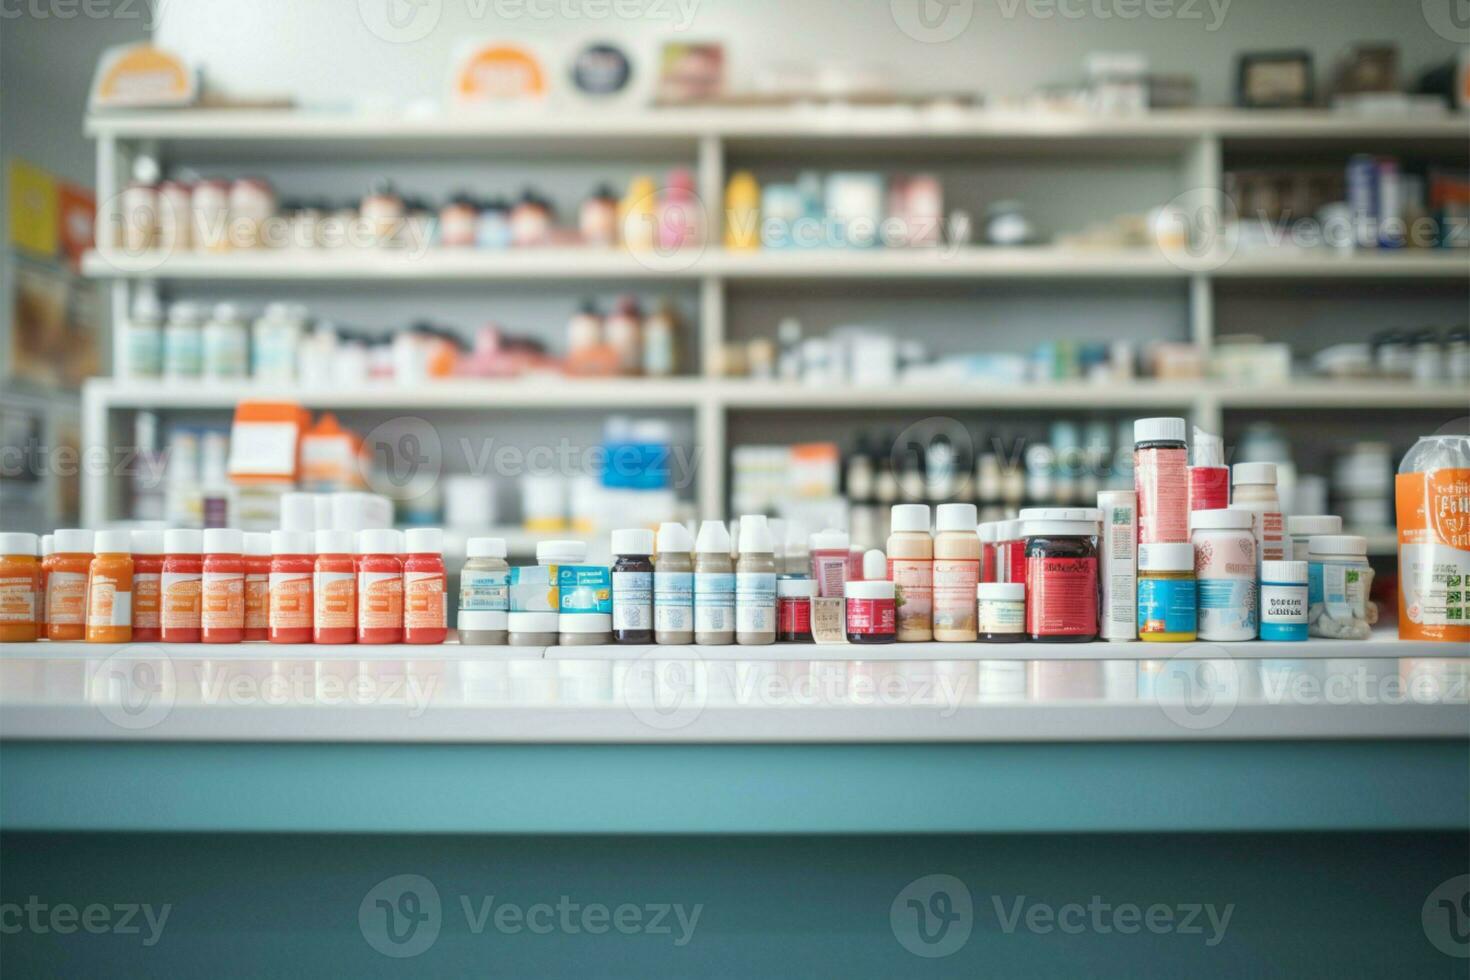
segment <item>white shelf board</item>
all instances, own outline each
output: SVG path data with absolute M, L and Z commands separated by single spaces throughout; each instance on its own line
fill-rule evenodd
M 1470 279 L 1470 252 L 1417 250 L 1340 255 L 1327 249 L 1202 255 L 1168 254 L 1152 248 L 1106 249 L 1037 246 L 1016 248 L 982 247 L 949 248 L 795 249 L 730 252 L 714 247 L 670 254 L 589 248 L 560 248 L 505 250 L 430 249 L 420 254 L 386 249 L 318 250 L 314 249 L 258 250 L 216 254 L 191 252 L 131 254 L 93 249 L 83 259 L 84 274 L 96 278 L 233 281 L 468 281 L 681 280 L 713 277 L 738 282 L 841 280 L 1051 280 L 1176 279 L 1196 275 L 1233 279 Z
M 445 644 L 273 644 L 261 641 L 228 644 L 172 643 L 109 644 L 43 641 L 0 645 L 3 658 L 29 657 L 99 659 L 117 654 L 176 659 L 363 660 L 436 661 L 448 659 L 547 660 L 588 660 L 855 661 L 1152 661 L 1178 659 L 1289 660 L 1419 658 L 1470 661 L 1470 650 L 1459 644 L 1401 640 L 1391 630 L 1379 629 L 1367 641 L 1312 639 L 1299 643 L 1270 641 L 1166 643 L 1145 642 L 1039 643 L 897 643 L 880 645 L 779 643 L 761 646 L 695 646 L 616 644 L 588 647 L 462 645 L 452 633 Z
M 690 107 L 616 112 L 446 111 L 434 114 L 362 114 L 304 110 L 225 110 L 191 109 L 92 114 L 84 122 L 87 136 L 123 139 L 318 142 L 375 141 L 411 144 L 427 141 L 487 140 L 520 141 L 552 138 L 599 141 L 653 141 L 716 135 L 734 142 L 786 138 L 824 139 L 834 141 L 897 137 L 941 141 L 967 139 L 1079 141 L 1144 140 L 1180 140 L 1203 137 L 1297 140 L 1352 137 L 1410 139 L 1464 139 L 1467 125 L 1463 114 L 1366 116 L 1320 110 L 1266 111 L 1208 108 L 1121 115 L 987 109 L 833 106 L 829 107 L 753 108 Z
M 1213 382 L 1162 382 L 1139 380 L 1120 385 L 1088 383 L 1004 385 L 977 382 L 947 385 L 896 385 L 885 388 L 819 387 L 762 380 L 685 378 L 655 379 L 583 379 L 548 376 L 543 378 L 442 380 L 411 386 L 386 383 L 326 390 L 291 387 L 264 387 L 246 383 L 171 382 L 165 385 L 97 378 L 86 381 L 84 392 L 104 409 L 231 410 L 242 400 L 291 400 L 310 408 L 459 410 L 528 408 L 572 410 L 639 408 L 766 410 L 814 410 L 931 408 L 1068 409 L 1189 406 L 1202 398 L 1213 399 L 1226 408 L 1457 408 L 1470 406 L 1470 395 L 1456 385 L 1415 385 L 1408 383 L 1299 379 L 1281 387 L 1248 388 Z

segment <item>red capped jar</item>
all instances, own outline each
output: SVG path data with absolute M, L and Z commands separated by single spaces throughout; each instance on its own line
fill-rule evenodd
M 238 643 L 244 639 L 245 609 L 245 567 L 243 557 L 243 533 L 233 528 L 210 528 L 203 532 L 203 544 L 201 623 L 201 641 L 205 643 Z
M 1094 508 L 1036 508 L 1022 511 L 1026 561 L 1025 573 L 1027 633 L 1032 640 L 1047 642 L 1089 642 L 1097 639 L 1099 631 L 1098 538 L 1102 513 Z
M 357 582 L 358 609 L 357 642 L 361 644 L 397 644 L 404 640 L 404 569 L 399 554 L 399 533 L 391 529 L 369 529 L 358 533 Z
M 405 546 L 406 558 L 403 564 L 403 641 L 412 644 L 443 644 L 447 634 L 447 577 L 442 555 L 442 530 L 435 528 L 414 528 L 405 531 Z
M 304 644 L 313 642 L 313 576 L 315 565 L 311 532 L 278 530 L 270 533 L 271 556 L 269 580 L 268 613 L 268 640 L 280 644 Z
M 313 605 L 313 642 L 320 644 L 354 644 L 356 639 L 357 605 L 353 534 L 349 531 L 324 530 L 315 532 L 316 552 L 312 585 Z
M 199 643 L 201 634 L 202 574 L 202 532 L 195 529 L 171 529 L 164 532 L 164 556 L 160 584 L 160 640 L 166 643 Z

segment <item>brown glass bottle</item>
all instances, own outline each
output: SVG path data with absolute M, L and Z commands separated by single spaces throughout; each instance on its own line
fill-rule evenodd
M 654 638 L 653 621 L 653 577 L 654 567 L 651 557 L 654 545 L 652 530 L 615 530 L 612 534 L 612 548 L 615 560 L 611 568 L 613 595 L 613 640 L 619 644 L 651 644 Z

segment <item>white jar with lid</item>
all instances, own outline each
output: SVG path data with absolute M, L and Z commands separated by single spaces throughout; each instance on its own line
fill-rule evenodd
M 1367 609 L 1374 572 L 1368 562 L 1366 538 L 1352 535 L 1316 535 L 1309 541 L 1308 595 L 1310 632 L 1315 636 L 1343 639 L 1367 639 L 1372 631 Z
M 163 375 L 168 380 L 197 379 L 202 372 L 202 311 L 197 304 L 190 302 L 174 302 L 170 308 L 163 339 Z
M 1230 509 L 1248 511 L 1254 515 L 1254 532 L 1257 542 L 1258 560 L 1284 560 L 1287 556 L 1284 534 L 1284 526 L 1278 491 L 1277 464 L 1266 462 L 1236 463 L 1232 468 L 1232 489 Z
M 1309 540 L 1314 535 L 1338 535 L 1342 533 L 1342 518 L 1335 515 L 1293 515 L 1287 517 L 1285 522 L 1286 534 L 1290 541 L 1290 560 L 1307 562 L 1309 555 Z
M 982 582 L 977 585 L 978 617 L 978 637 L 981 642 L 1017 642 L 1027 640 L 1025 617 L 1025 584 L 1020 582 Z
M 249 374 L 248 337 L 245 319 L 234 304 L 223 302 L 215 305 L 210 319 L 202 330 L 203 376 L 211 380 L 246 378 Z
M 1192 512 L 1190 518 L 1195 567 L 1198 610 L 1197 636 L 1200 640 L 1223 641 L 1253 640 L 1257 634 L 1258 581 L 1257 577 L 1258 559 L 1252 514 L 1243 510 L 1215 509 Z

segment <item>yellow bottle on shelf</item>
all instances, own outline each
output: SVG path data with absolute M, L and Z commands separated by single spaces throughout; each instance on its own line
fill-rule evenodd
M 731 250 L 758 250 L 760 246 L 760 185 L 752 172 L 739 170 L 731 178 L 726 187 L 724 207 L 724 247 Z
M 639 175 L 632 179 L 623 198 L 619 204 L 619 232 L 623 246 L 629 250 L 646 251 L 653 249 L 657 241 L 658 189 L 654 179 L 646 175 Z

